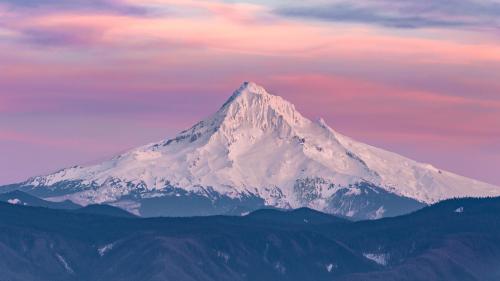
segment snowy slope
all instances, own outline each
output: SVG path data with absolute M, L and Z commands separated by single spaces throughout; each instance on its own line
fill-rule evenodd
M 245 82 L 215 114 L 173 138 L 134 149 L 98 165 L 65 169 L 50 175 L 32 178 L 21 185 L 34 189 L 68 190 L 50 198 L 54 200 L 70 199 L 80 204 L 111 202 L 132 209 L 141 203 L 121 202 L 132 194 L 138 194 L 142 198 L 163 197 L 167 187 L 193 194 L 215 193 L 230 198 L 256 197 L 262 198 L 266 205 L 287 208 L 307 206 L 321 210 L 351 216 L 359 210 L 349 205 L 349 211 L 339 209 L 332 200 L 342 190 L 343 197 L 365 194 L 372 189 L 377 195 L 380 191 L 426 203 L 432 203 L 446 198 L 470 196 L 500 196 L 500 188 L 440 170 L 428 164 L 422 164 L 390 152 L 357 142 L 334 131 L 322 120 L 313 123 L 296 111 L 293 105 L 280 97 L 267 93 L 265 89 L 253 83 Z M 367 217 L 384 216 L 384 207 L 382 203 L 377 210 Z M 364 190 L 359 186 L 363 183 L 375 187 Z

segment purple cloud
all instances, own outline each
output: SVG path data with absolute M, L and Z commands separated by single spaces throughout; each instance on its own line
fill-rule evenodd
M 318 3 L 318 4 L 294 6 L 285 6 L 279 7 L 274 11 L 282 16 L 306 18 L 336 22 L 361 23 L 379 25 L 388 27 L 407 28 L 446 27 L 500 28 L 500 3 L 472 0 L 442 0 L 420 1 L 405 0 L 401 1 L 379 0 L 353 1 L 341 1 L 330 4 Z
M 35 45 L 52 46 L 87 46 L 98 40 L 102 35 L 103 31 L 98 29 L 86 27 L 43 27 L 29 27 L 31 28 L 24 29 L 20 31 L 22 35 L 21 42 Z
M 73 10 L 80 11 L 100 11 L 113 12 L 123 14 L 147 14 L 148 12 L 145 8 L 128 4 L 115 0 L 73 0 L 69 1 L 51 0 L 4 0 L 3 3 L 8 5 L 10 9 L 14 10 L 23 9 L 30 9 L 39 12 L 44 10 L 63 11 Z

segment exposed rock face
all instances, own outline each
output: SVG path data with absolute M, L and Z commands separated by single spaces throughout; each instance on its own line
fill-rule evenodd
M 500 195 L 500 188 L 437 169 L 428 164 L 422 164 L 390 152 L 357 142 L 334 131 L 322 120 L 314 122 L 302 116 L 292 104 L 277 96 L 269 94 L 265 89 L 255 84 L 245 82 L 214 115 L 169 139 L 139 147 L 100 164 L 86 167 L 72 167 L 46 176 L 36 177 L 18 185 L 10 186 L 56 201 L 69 199 L 79 204 L 106 203 L 122 207 L 136 214 L 147 215 L 203 215 L 245 212 L 265 205 L 281 208 L 309 207 L 323 211 L 359 219 L 395 215 L 412 211 L 429 203 L 452 197 Z

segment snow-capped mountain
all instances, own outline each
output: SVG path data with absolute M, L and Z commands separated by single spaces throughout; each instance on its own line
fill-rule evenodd
M 21 189 L 54 201 L 69 199 L 79 204 L 106 203 L 122 207 L 137 214 L 148 215 L 190 215 L 243 212 L 264 206 L 283 208 L 311 207 L 315 209 L 356 218 L 374 218 L 412 211 L 426 204 L 453 197 L 476 196 L 500 196 L 500 188 L 438 169 L 428 164 L 419 163 L 399 155 L 355 141 L 334 131 L 322 120 L 314 122 L 302 116 L 292 104 L 277 96 L 269 94 L 265 89 L 253 83 L 245 82 L 214 115 L 172 138 L 134 149 L 98 165 L 68 168 L 46 176 L 34 177 L 23 183 L 8 187 Z

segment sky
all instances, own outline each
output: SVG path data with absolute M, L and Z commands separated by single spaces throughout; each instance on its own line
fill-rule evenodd
M 462 175 L 500 185 L 500 2 L 495 0 L 356 0 L 269 1 L 175 0 L 2 0 L 0 4 L 0 184 L 16 182 L 78 164 L 93 164 L 137 146 L 171 137 L 217 110 L 220 106 L 243 81 L 253 81 L 292 102 L 302 114 L 311 119 L 323 118 L 335 130 L 353 138 Z

